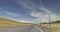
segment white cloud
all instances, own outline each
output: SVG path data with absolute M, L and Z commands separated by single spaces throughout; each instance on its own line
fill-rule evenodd
M 46 13 L 50 13 L 52 12 L 48 11 L 48 8 L 47 10 L 43 4 L 42 4 L 41 0 L 40 0 L 40 4 L 37 3 L 38 5 L 39 6 L 35 5 L 35 3 L 30 0 L 17 0 L 18 2 L 16 3 L 22 6 L 27 9 L 29 9 L 33 11 L 37 11 L 36 8 L 40 10 L 42 10 L 46 12 Z
M 5 14 L 13 16 L 20 16 L 20 14 L 12 12 L 4 12 Z
M 0 11 L 1 16 L 2 15 L 7 14 L 5 15 L 16 16 L 21 16 L 21 14 L 19 13 L 7 11 Z
M 46 8 L 42 3 L 40 0 L 40 4 L 39 4 L 40 6 L 35 5 L 32 1 L 29 0 L 17 0 L 18 1 L 17 4 L 18 4 L 24 7 L 25 8 L 30 10 L 27 11 L 33 10 L 30 12 L 30 14 L 32 17 L 36 17 L 36 19 L 34 19 L 35 22 L 32 23 L 36 23 L 36 20 L 37 22 L 40 22 L 40 17 L 42 22 L 48 22 L 49 19 L 49 16 L 48 15 L 50 13 L 50 16 L 52 16 L 50 17 L 51 18 L 51 21 L 56 21 L 56 20 L 60 20 L 60 17 Z M 22 16 L 19 14 L 18 13 L 13 13 L 13 12 L 4 12 L 5 14 L 7 14 L 7 15 L 11 15 L 11 16 Z M 30 21 L 24 21 L 23 19 L 22 21 L 21 20 L 17 20 L 22 22 L 30 22 Z M 36 11 L 39 11 L 37 9 L 39 9 L 40 11 L 42 10 L 42 11 L 44 11 L 44 12 L 36 12 Z M 36 9 L 36 8 L 38 8 Z M 44 13 L 45 12 L 45 13 Z M 15 19 L 16 20 L 16 19 Z
M 38 8 L 38 6 L 37 6 L 30 0 L 17 0 L 18 2 L 16 3 L 27 9 L 36 11 L 35 7 Z
M 6 17 L 6 18 L 17 21 L 18 22 L 29 23 L 35 23 L 33 22 L 27 21 L 25 20 L 21 20 L 10 18 Z
M 18 0 L 18 4 L 24 7 L 24 8 L 26 8 L 26 9 L 31 9 L 27 11 L 33 10 L 30 13 L 31 16 L 36 17 L 37 19 L 35 19 L 34 21 L 40 21 L 40 17 L 42 22 L 48 22 L 49 21 L 49 15 L 48 14 L 50 14 L 50 17 L 51 17 L 51 21 L 55 21 L 60 19 L 60 17 L 46 8 L 41 1 L 41 0 L 40 0 L 40 4 L 38 4 L 39 6 L 35 5 L 32 1 L 29 0 L 26 1 L 26 0 Z M 41 10 L 45 12 L 35 12 L 39 10 L 42 11 Z M 36 8 L 38 8 L 36 9 Z M 39 9 L 37 10 L 37 9 Z
M 47 14 L 42 13 L 44 12 L 31 12 L 31 14 L 30 15 L 34 17 L 36 17 L 38 18 L 33 21 L 40 21 L 40 18 L 42 22 L 49 22 L 49 15 Z M 58 15 L 51 13 L 50 12 L 50 17 L 51 21 L 53 21 L 60 20 L 60 17 Z

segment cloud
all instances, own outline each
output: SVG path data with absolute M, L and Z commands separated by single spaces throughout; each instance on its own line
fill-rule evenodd
M 45 11 L 46 13 L 50 13 L 50 11 L 48 11 L 48 9 L 46 9 L 46 7 L 42 4 L 41 0 L 40 1 L 38 0 L 31 1 L 31 0 L 17 0 L 18 1 L 17 4 L 21 5 L 22 7 L 24 7 L 25 9 L 29 9 L 33 11 L 37 11 L 37 8 L 38 10 L 42 10 Z M 39 2 L 36 2 L 36 1 L 39 1 Z M 36 3 L 33 2 L 35 1 Z M 37 4 L 37 5 L 36 5 Z
M 4 15 L 15 16 L 13 17 L 17 16 L 21 16 L 21 14 L 19 13 L 7 11 L 0 11 L 1 16 L 2 15 Z
M 25 8 L 26 10 L 27 8 L 30 13 L 29 15 L 33 17 L 36 17 L 36 19 L 33 19 L 33 21 L 35 24 L 37 20 L 38 24 L 40 21 L 45 22 L 49 22 L 49 15 L 50 13 L 50 17 L 51 21 L 55 21 L 60 19 L 60 17 L 56 14 L 52 12 L 45 7 L 41 1 L 42 0 L 40 0 L 39 4 L 38 2 L 34 3 L 34 1 L 39 1 L 37 0 L 32 1 L 30 0 L 17 0 L 17 4 Z M 13 16 L 22 16 L 18 13 L 8 12 L 4 12 L 5 14 Z M 30 22 L 28 21 L 21 21 L 24 22 Z M 39 10 L 39 12 L 37 12 L 38 10 Z M 40 11 L 44 11 L 42 12 L 40 12 Z M 37 4 L 37 5 L 36 6 L 36 4 Z
M 21 20 L 10 18 L 6 17 L 9 19 L 14 20 L 18 22 L 29 23 L 36 23 L 34 22 L 27 21 L 25 20 Z
M 29 9 L 30 11 L 33 11 L 33 10 L 36 11 L 36 8 L 38 8 L 39 7 L 34 4 L 34 2 L 30 0 L 17 0 L 18 1 L 17 4 L 21 5 L 22 7 L 24 7 L 25 9 Z M 35 7 L 37 7 L 35 8 Z
M 42 22 L 49 22 L 49 14 L 45 14 L 42 12 L 31 12 L 31 14 L 30 15 L 37 18 L 38 19 L 33 20 L 35 21 L 39 21 L 39 23 L 41 19 Z M 50 14 L 51 23 L 53 21 L 60 20 L 60 17 L 54 13 L 55 14 L 51 13 Z
M 35 17 L 37 18 L 33 21 L 37 21 L 40 22 L 40 18 L 42 22 L 49 22 L 49 13 L 50 15 L 51 22 L 52 21 L 60 20 L 60 17 L 58 15 L 51 11 L 46 8 L 41 1 L 42 0 L 39 1 L 39 5 L 38 2 L 34 3 L 33 1 L 29 0 L 18 0 L 18 2 L 17 3 L 22 6 L 26 9 L 30 9 L 28 11 L 30 12 L 30 16 Z M 44 12 L 37 12 L 38 10 L 42 11 Z M 36 3 L 37 5 L 35 5 Z M 39 0 L 37 0 L 37 1 L 38 1 Z
M 22 16 L 18 13 L 10 12 L 4 12 L 5 14 L 13 16 Z

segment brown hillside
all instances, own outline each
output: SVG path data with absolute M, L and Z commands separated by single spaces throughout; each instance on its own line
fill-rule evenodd
M 28 22 L 27 24 L 19 22 L 12 20 L 5 18 L 0 18 L 0 28 L 5 28 L 14 27 L 21 26 L 28 25 Z

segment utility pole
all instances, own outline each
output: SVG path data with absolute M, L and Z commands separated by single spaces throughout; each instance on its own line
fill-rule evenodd
M 40 19 L 40 27 L 41 25 L 41 17 Z
M 49 25 L 50 23 L 50 12 L 49 14 Z
M 51 17 L 49 12 L 49 32 L 53 32 L 51 30 Z

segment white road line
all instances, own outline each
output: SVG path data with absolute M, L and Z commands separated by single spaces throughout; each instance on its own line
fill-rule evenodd
M 45 32 L 37 26 L 36 26 L 41 32 Z

